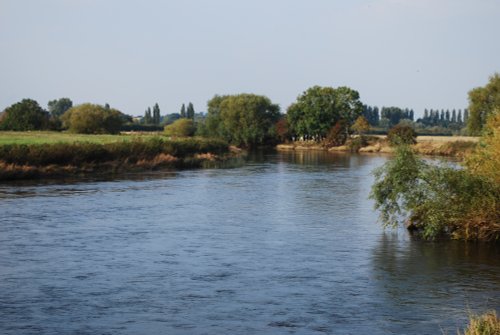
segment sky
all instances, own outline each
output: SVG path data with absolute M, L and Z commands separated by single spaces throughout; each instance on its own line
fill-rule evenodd
M 347 86 L 359 91 L 362 103 L 374 106 L 395 106 L 414 109 L 418 117 L 425 108 L 444 109 L 462 109 L 467 107 L 467 92 L 472 88 L 486 85 L 489 77 L 500 70 L 500 0 L 203 0 L 0 0 L 0 111 L 23 98 L 35 99 L 45 108 L 49 100 L 68 97 L 76 104 L 88 102 L 110 105 L 129 115 L 143 115 L 146 108 L 158 103 L 163 114 L 179 112 L 182 103 L 192 102 L 197 112 L 206 110 L 206 102 L 217 94 L 251 93 L 265 95 L 280 105 L 282 112 L 306 89 L 315 85 L 336 87 Z

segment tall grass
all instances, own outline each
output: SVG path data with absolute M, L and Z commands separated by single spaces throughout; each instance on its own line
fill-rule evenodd
M 463 333 L 459 332 L 457 333 L 460 335 L 500 335 L 500 320 L 497 316 L 495 311 L 491 311 L 480 315 L 471 315 L 468 327 L 465 329 Z
M 211 139 L 191 138 L 170 140 L 162 137 L 152 137 L 148 138 L 138 138 L 120 142 L 104 143 L 77 142 L 73 143 L 33 144 L 14 144 L 0 145 L 0 179 L 9 179 L 28 178 L 38 175 L 99 170 L 126 170 L 132 168 L 153 168 L 161 166 L 184 167 L 192 167 L 201 166 L 202 161 L 209 157 L 203 154 L 223 155 L 229 152 L 229 147 L 225 141 Z

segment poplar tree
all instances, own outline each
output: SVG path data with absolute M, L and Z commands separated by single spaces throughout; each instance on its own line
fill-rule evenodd
M 181 107 L 180 114 L 181 118 L 186 118 L 186 108 L 184 102 Z
M 153 120 L 151 112 L 151 109 L 152 108 L 148 107 L 145 112 L 144 120 L 144 124 L 151 124 Z
M 187 108 L 186 116 L 187 118 L 195 120 L 194 119 L 195 112 L 193 104 L 190 101 Z
M 158 103 L 155 103 L 154 107 L 153 108 L 153 122 L 155 125 L 159 125 L 160 123 L 160 109 Z

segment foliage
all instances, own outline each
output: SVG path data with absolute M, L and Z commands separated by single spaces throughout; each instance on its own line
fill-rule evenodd
M 343 120 L 344 129 L 347 135 L 350 126 L 354 121 L 362 112 L 362 104 L 359 99 L 359 93 L 347 87 L 342 87 L 336 88 L 315 86 L 310 88 L 297 98 L 297 101 L 290 106 L 287 111 L 287 116 L 291 131 L 294 136 L 300 136 L 309 139 L 317 139 L 324 138 L 330 130 L 338 121 Z
M 498 108 L 490 116 L 487 121 L 484 134 L 478 147 L 474 154 L 473 154 L 466 160 L 466 164 L 470 171 L 474 173 L 485 177 L 495 183 L 500 184 L 500 108 Z
M 190 119 L 194 119 L 195 115 L 195 112 L 193 104 L 190 102 L 189 102 L 186 112 L 186 117 Z
M 371 198 L 375 199 L 375 207 L 381 211 L 381 221 L 387 226 L 397 226 L 401 221 L 406 220 L 410 227 L 422 234 L 425 239 L 432 239 L 445 234 L 459 239 L 472 240 L 499 240 L 500 233 L 500 186 L 467 171 L 446 166 L 439 166 L 426 163 L 422 160 L 417 158 L 408 146 L 399 146 L 396 151 L 396 157 L 375 171 L 375 183 L 372 187 Z
M 163 117 L 163 124 L 167 125 L 172 123 L 177 120 L 181 118 L 180 114 L 178 113 L 170 113 L 172 114 L 167 114 L 167 115 Z
M 154 107 L 153 105 L 152 123 L 155 125 L 159 125 L 160 123 L 161 117 L 160 113 L 160 109 L 158 103 L 155 103 Z
M 87 103 L 85 104 L 79 105 L 68 110 L 62 117 L 63 125 L 71 131 L 75 133 L 92 134 L 107 134 L 105 133 L 113 134 L 118 133 L 123 122 L 122 113 L 115 109 L 110 108 L 108 109 L 100 105 Z
M 404 110 L 398 107 L 382 107 L 381 112 L 381 119 L 387 120 L 388 126 L 388 127 L 392 127 L 398 124 L 401 120 L 406 119 L 412 121 L 413 121 L 414 116 L 414 112 L 413 110 L 405 109 Z
M 371 126 L 378 126 L 379 120 L 380 119 L 378 107 L 374 107 L 366 105 L 363 105 L 363 109 L 362 114 L 367 120 Z
M 277 135 L 279 141 L 283 142 L 289 139 L 290 135 L 288 122 L 286 117 L 282 117 L 276 122 L 275 126 L 276 132 L 276 137 Z
M 461 130 L 464 126 L 468 116 L 468 111 L 466 108 L 463 113 L 461 109 L 458 110 L 458 113 L 454 108 L 451 112 L 448 110 L 443 110 L 425 109 L 423 117 L 418 119 L 417 122 L 418 125 L 426 129 L 438 128 L 442 129 L 441 132 L 446 131 L 453 131 L 457 132 Z
M 149 125 L 153 124 L 153 119 L 152 112 L 150 107 L 149 107 L 145 110 L 144 119 L 143 117 L 143 122 L 144 124 Z
M 468 130 L 470 135 L 479 135 L 485 125 L 489 115 L 493 113 L 496 108 L 500 108 L 500 74 L 496 73 L 490 77 L 488 84 L 485 86 L 472 89 L 469 93 L 469 115 L 467 125 Z
M 166 135 L 170 136 L 174 136 L 185 137 L 193 136 L 196 130 L 193 119 L 182 118 L 173 122 L 173 123 L 164 127 Z
M 358 135 L 362 135 L 369 131 L 370 129 L 370 125 L 367 119 L 363 116 L 359 116 L 351 127 L 351 129 L 357 133 Z
M 28 130 L 39 130 L 48 129 L 49 125 L 49 114 L 39 106 L 37 101 L 30 99 L 23 99 L 22 101 L 12 105 L 5 110 L 1 120 L 0 127 L 1 130 L 24 131 Z
M 52 100 L 48 102 L 48 110 L 52 117 L 58 118 L 62 116 L 66 111 L 73 107 L 73 102 L 68 98 L 62 98 L 58 99 Z
M 347 139 L 347 135 L 344 130 L 345 126 L 344 127 L 344 122 L 343 120 L 339 120 L 329 131 L 327 135 L 325 140 L 325 144 L 328 146 L 339 146 L 345 144 L 345 143 Z
M 500 320 L 497 316 L 495 311 L 491 311 L 480 315 L 471 315 L 468 327 L 464 331 L 463 335 L 496 335 L 500 334 Z M 461 334 L 459 331 L 459 335 Z
M 279 106 L 272 103 L 268 97 L 251 94 L 237 94 L 239 95 L 221 96 L 216 96 L 208 102 L 208 114 L 206 122 L 206 130 L 209 136 L 221 137 L 229 142 L 237 145 L 252 146 L 262 144 L 276 137 L 274 124 L 280 119 Z
M 185 104 L 182 104 L 181 108 L 180 113 L 181 118 L 186 118 L 187 116 Z
M 390 129 L 387 136 L 388 140 L 391 145 L 411 144 L 415 144 L 417 135 L 414 129 L 410 126 L 402 124 L 398 124 Z

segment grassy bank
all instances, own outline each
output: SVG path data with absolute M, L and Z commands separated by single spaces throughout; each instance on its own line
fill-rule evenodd
M 52 176 L 69 175 L 93 173 L 116 173 L 130 171 L 152 170 L 163 168 L 176 168 L 199 167 L 207 160 L 222 160 L 230 154 L 229 146 L 224 141 L 197 138 L 173 139 L 157 136 L 134 137 L 130 136 L 84 136 L 89 141 L 79 141 L 74 138 L 58 137 L 57 135 L 51 138 L 41 138 L 33 137 L 31 143 L 27 144 L 12 143 L 0 145 L 0 180 L 25 179 Z M 67 140 L 55 142 L 55 138 Z
M 416 153 L 424 155 L 431 155 L 457 157 L 463 157 L 474 150 L 478 142 L 478 137 L 448 136 L 418 136 L 416 144 L 412 147 Z M 385 135 L 378 135 L 374 136 L 366 136 L 364 141 L 361 141 L 357 138 L 350 139 L 344 146 L 328 147 L 316 142 L 297 142 L 286 144 L 281 144 L 277 146 L 277 150 L 327 150 L 333 152 L 349 152 L 372 153 L 393 153 L 394 149 L 388 142 Z
M 0 131 L 0 145 L 11 144 L 42 144 L 65 143 L 85 142 L 102 144 L 126 141 L 130 141 L 139 138 L 151 138 L 159 135 L 153 133 L 145 134 L 141 133 L 117 135 L 100 135 L 76 134 L 65 132 L 43 131 L 26 131 L 22 132 L 12 131 Z

